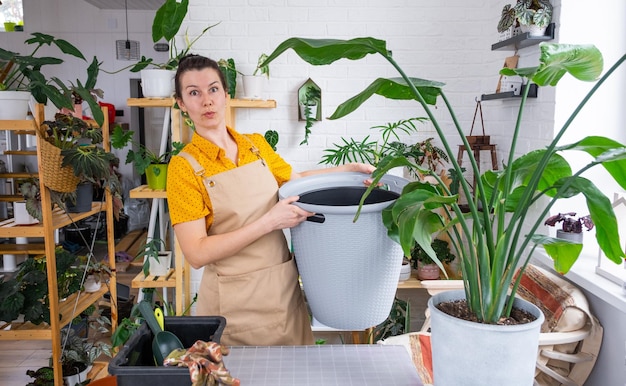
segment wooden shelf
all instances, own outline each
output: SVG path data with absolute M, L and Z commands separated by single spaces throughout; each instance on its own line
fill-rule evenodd
M 171 268 L 167 275 L 161 276 L 154 276 L 152 275 L 146 276 L 141 272 L 132 280 L 131 284 L 133 288 L 176 288 L 176 270 L 173 268 Z
M 0 202 L 10 202 L 23 201 L 24 199 L 25 198 L 21 195 L 5 194 L 1 195 L 0 196 Z
M 38 173 L 36 172 L 7 172 L 5 173 L 0 173 L 0 178 L 34 178 L 38 177 Z
M 29 134 L 36 134 L 37 127 L 35 120 L 0 120 L 0 130 L 15 131 L 23 131 Z
M 167 194 L 165 189 L 161 189 L 155 190 L 150 188 L 146 185 L 142 185 L 130 190 L 129 194 L 130 198 L 167 198 Z
M 3 153 L 6 155 L 20 155 L 33 156 L 37 155 L 37 154 L 36 150 L 8 150 Z
M 46 234 L 46 230 L 42 224 L 24 225 L 15 224 L 14 218 L 11 218 L 0 222 L 0 237 L 14 238 L 17 237 L 44 237 Z M 59 208 L 55 208 L 52 212 L 52 220 L 54 229 L 58 229 L 71 224 L 79 220 L 84 219 L 105 209 L 105 205 L 98 202 L 93 202 L 91 211 L 79 213 L 67 213 Z
M 41 255 L 45 254 L 45 244 L 19 244 L 8 243 L 4 244 L 0 244 L 0 254 L 30 255 Z
M 491 50 L 513 51 L 534 45 L 536 45 L 543 41 L 548 41 L 554 39 L 555 24 L 551 23 L 547 28 L 544 36 L 530 36 L 529 32 L 520 34 L 492 45 Z
M 99 300 L 110 289 L 105 285 L 98 291 L 93 293 L 89 293 L 82 291 L 71 295 L 64 301 L 59 302 L 58 312 L 61 317 L 59 324 L 60 328 L 65 326 L 77 315 Z M 24 323 L 18 322 L 6 323 L 0 326 L 3 331 L 0 334 L 0 340 L 16 340 L 25 339 L 48 340 L 52 338 L 52 331 L 50 325 L 46 323 L 35 325 L 29 322 Z M 74 307 L 76 304 L 76 309 L 74 314 Z M 78 297 L 78 303 L 75 302 Z

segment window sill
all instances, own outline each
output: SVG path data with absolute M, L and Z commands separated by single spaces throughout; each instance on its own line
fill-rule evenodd
M 595 268 L 597 263 L 597 259 L 589 255 L 588 256 L 582 255 L 570 270 L 565 276 L 570 281 L 616 308 L 626 314 L 626 290 L 621 288 L 616 284 L 605 278 L 595 273 Z M 542 250 L 538 248 L 533 257 L 533 262 L 538 263 L 543 267 L 548 268 L 552 271 L 554 271 L 552 259 Z

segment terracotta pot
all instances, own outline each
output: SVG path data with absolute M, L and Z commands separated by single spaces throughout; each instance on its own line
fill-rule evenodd
M 440 270 L 437 265 L 433 263 L 429 264 L 424 264 L 418 261 L 418 266 L 417 273 L 419 280 L 436 280 L 440 278 Z

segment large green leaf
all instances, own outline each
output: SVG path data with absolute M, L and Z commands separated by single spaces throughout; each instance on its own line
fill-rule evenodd
M 543 245 L 546 252 L 554 261 L 554 269 L 561 274 L 566 274 L 577 260 L 582 250 L 583 245 L 566 240 L 540 235 L 534 235 L 533 240 L 535 243 Z
M 182 0 L 179 2 L 175 0 L 167 0 L 157 11 L 153 20 L 152 33 L 153 42 L 157 42 L 162 38 L 169 42 L 177 34 L 188 11 L 189 0 Z
M 593 81 L 597 79 L 602 72 L 603 66 L 603 60 L 600 52 L 594 45 L 575 45 L 547 43 L 543 42 L 539 44 L 541 53 L 540 59 L 540 64 L 538 67 L 518 68 L 512 69 L 508 68 L 504 68 L 499 72 L 503 75 L 512 76 L 516 75 L 529 78 L 535 83 L 541 86 L 549 85 L 555 86 L 562 77 L 568 72 L 577 79 L 585 81 Z
M 358 108 L 373 95 L 377 94 L 389 99 L 404 100 L 416 100 L 415 96 L 405 80 L 401 78 L 392 78 L 388 79 L 382 78 L 378 78 L 360 93 L 339 105 L 335 111 L 328 119 L 339 119 L 349 114 Z M 435 105 L 437 96 L 439 96 L 444 83 L 414 78 L 410 78 L 412 83 L 418 90 L 424 99 L 428 104 Z
M 374 54 L 378 53 L 384 56 L 390 55 L 387 50 L 385 41 L 376 39 L 369 37 L 347 40 L 327 39 L 309 39 L 296 37 L 288 39 L 279 45 L 267 58 L 261 65 L 266 66 L 278 56 L 289 49 L 293 49 L 303 60 L 313 65 L 328 65 L 342 58 L 353 60 L 361 59 L 369 54 Z

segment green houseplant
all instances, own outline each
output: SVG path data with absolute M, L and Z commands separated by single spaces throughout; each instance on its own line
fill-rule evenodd
M 171 156 L 178 154 L 185 145 L 180 142 L 172 142 L 172 149 L 161 154 L 157 154 L 145 146 L 132 140 L 134 131 L 124 131 L 120 125 L 116 125 L 111 136 L 111 143 L 113 148 L 118 149 L 122 149 L 131 144 L 136 146 L 138 150 L 129 149 L 127 155 L 125 162 L 126 164 L 133 163 L 136 171 L 141 175 L 146 174 L 150 187 L 154 189 L 165 189 L 166 166 Z
M 268 65 L 262 65 L 262 64 L 268 56 L 263 52 L 259 57 L 255 68 L 252 74 L 242 74 L 242 80 L 245 99 L 262 99 L 264 77 L 269 79 L 270 75 L 270 69 Z
M 450 251 L 449 244 L 446 240 L 440 239 L 434 239 L 431 244 L 431 246 L 438 258 L 434 261 L 429 254 L 425 252 L 417 243 L 411 252 L 413 268 L 418 270 L 418 276 L 421 280 L 428 279 L 439 279 L 440 275 L 440 270 L 446 272 L 443 266 L 441 267 L 437 264 L 449 264 L 457 257 Z M 420 268 L 424 270 L 424 272 L 420 272 Z M 424 269 L 423 266 L 429 266 Z M 432 276 L 427 273 L 431 272 Z
M 305 88 L 304 92 L 300 98 L 301 113 L 302 117 L 305 121 L 305 136 L 300 145 L 308 144 L 308 139 L 311 132 L 311 127 L 313 126 L 314 122 L 318 120 L 319 103 L 321 102 L 321 90 L 314 85 L 309 85 Z M 266 61 L 264 65 L 270 62 Z
M 95 86 L 100 64 L 95 56 L 87 69 L 87 79 L 84 84 L 78 80 L 68 86 L 57 78 L 48 79 L 42 71 L 45 66 L 59 65 L 64 62 L 62 58 L 58 57 L 36 56 L 37 52 L 44 46 L 55 46 L 64 54 L 87 61 L 81 51 L 66 40 L 56 38 L 50 35 L 36 32 L 24 42 L 27 46 L 34 45 L 33 51 L 25 55 L 0 48 L 0 60 L 11 64 L 8 74 L 0 84 L 0 91 L 18 91 L 30 93 L 38 103 L 46 104 L 49 99 L 59 109 L 66 108 L 70 110 L 74 109 L 72 94 L 80 96 L 90 107 L 95 119 L 100 125 L 103 121 L 104 117 L 97 102 L 97 97 L 103 95 L 100 90 L 95 89 Z
M 579 256 L 581 245 L 535 233 L 557 199 L 581 194 L 585 197 L 591 217 L 596 225 L 596 237 L 601 248 L 610 260 L 620 263 L 624 257 L 617 228 L 617 222 L 609 199 L 590 181 L 579 175 L 595 165 L 602 165 L 622 187 L 626 187 L 626 147 L 610 138 L 591 136 L 569 145 L 559 145 L 559 141 L 577 114 L 597 89 L 626 59 L 625 54 L 600 78 L 546 148 L 532 151 L 515 159 L 521 119 L 531 83 L 555 86 L 566 72 L 581 80 L 594 81 L 601 75 L 603 63 L 602 54 L 593 46 L 549 44 L 540 43 L 540 57 L 537 67 L 500 70 L 502 75 L 518 75 L 528 79 L 521 98 L 518 119 L 513 130 L 508 162 L 503 170 L 481 173 L 473 156 L 469 157 L 472 170 L 478 177 L 473 193 L 466 180 L 460 179 L 460 187 L 469 199 L 467 214 L 460 210 L 457 195 L 451 195 L 445 184 L 410 183 L 391 207 L 383 212 L 383 219 L 391 237 L 398 241 L 407 255 L 416 242 L 435 260 L 436 256 L 430 245 L 434 234 L 448 231 L 456 254 L 460 262 L 467 304 L 479 322 L 490 324 L 510 315 L 519 279 L 514 279 L 515 268 L 527 266 L 537 245 L 541 245 L 553 259 L 557 272 L 566 273 Z M 425 110 L 432 123 L 456 173 L 462 173 L 450 144 L 451 136 L 445 134 L 431 107 L 440 96 L 451 117 L 458 135 L 454 140 L 460 141 L 469 149 L 469 144 L 440 83 L 408 76 L 393 58 L 384 41 L 371 38 L 358 38 L 350 40 L 321 40 L 292 38 L 281 43 L 269 57 L 268 63 L 288 49 L 293 49 L 303 60 L 317 65 L 330 64 L 341 58 L 356 60 L 371 54 L 379 54 L 398 71 L 400 78 L 377 79 L 363 91 L 340 105 L 330 118 L 335 119 L 348 115 L 375 93 L 388 98 L 414 100 Z M 595 159 L 575 173 L 559 152 L 578 149 L 589 154 Z M 374 182 L 367 191 L 373 190 L 379 178 L 392 167 L 411 164 L 405 157 L 383 160 L 374 174 Z M 530 207 L 541 198 L 548 200 L 541 208 L 541 215 L 534 219 Z M 531 355 L 530 372 L 534 370 L 536 347 L 525 350 Z

